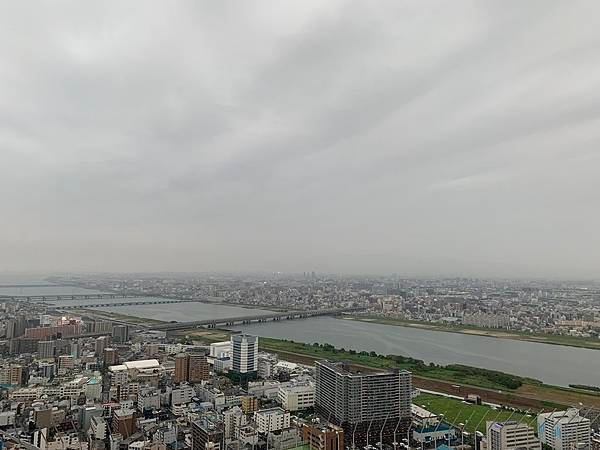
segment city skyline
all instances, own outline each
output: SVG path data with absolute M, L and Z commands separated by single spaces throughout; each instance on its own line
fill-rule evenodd
M 8 2 L 0 7 L 0 154 L 0 190 L 4 193 L 0 223 L 0 270 L 96 272 L 313 271 L 324 273 L 397 273 L 407 276 L 458 276 L 566 279 L 596 279 L 600 258 L 593 241 L 600 224 L 600 189 L 596 92 L 599 84 L 598 5 L 560 2 L 495 3 L 489 2 L 409 2 L 359 3 L 340 1 L 323 2 L 181 3 L 62 2 L 60 8 L 51 3 Z

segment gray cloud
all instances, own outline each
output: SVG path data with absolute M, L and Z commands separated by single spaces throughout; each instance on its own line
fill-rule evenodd
M 76 2 L 5 2 L 0 7 L 0 270 L 86 270 L 127 271 L 237 269 L 499 276 L 596 277 L 600 261 L 596 235 L 600 225 L 600 153 L 595 149 L 600 138 L 600 46 L 598 6 L 592 2 L 407 1 L 403 2 L 307 1 L 291 2 Z

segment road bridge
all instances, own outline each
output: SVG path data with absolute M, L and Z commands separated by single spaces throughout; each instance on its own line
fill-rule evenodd
M 152 301 L 140 301 L 122 302 L 100 303 L 89 304 L 69 305 L 56 305 L 56 310 L 86 309 L 91 308 L 118 307 L 130 306 L 147 305 L 168 304 L 189 303 L 196 303 L 196 301 L 190 300 L 156 300 Z
M 66 300 L 99 299 L 135 298 L 146 297 L 149 295 L 135 294 L 102 293 L 93 293 L 89 294 L 59 294 L 29 295 L 0 295 L 0 300 L 27 301 L 62 301 Z
M 28 288 L 49 287 L 77 287 L 72 285 L 58 284 L 44 284 L 38 283 L 40 284 L 0 284 L 0 288 Z
M 182 330 L 202 327 L 213 328 L 220 326 L 232 326 L 240 324 L 246 324 L 273 321 L 290 320 L 301 319 L 320 316 L 328 316 L 337 315 L 348 312 L 357 312 L 365 308 L 338 308 L 336 309 L 310 310 L 304 311 L 292 311 L 262 315 L 251 315 L 231 318 L 215 319 L 211 319 L 188 322 L 173 322 L 155 325 L 150 325 L 147 327 L 154 330 L 169 331 Z

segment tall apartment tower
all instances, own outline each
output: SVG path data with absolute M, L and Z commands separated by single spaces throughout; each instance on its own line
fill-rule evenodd
M 188 354 L 182 353 L 175 356 L 175 369 L 173 381 L 179 383 L 187 381 L 188 361 Z
M 113 341 L 116 343 L 122 344 L 126 343 L 129 339 L 129 329 L 127 325 L 115 325 L 112 329 L 112 333 Z
M 577 408 L 571 408 L 565 411 L 539 414 L 537 418 L 538 436 L 541 442 L 555 450 L 569 450 L 575 448 L 589 448 L 591 437 L 591 426 L 589 418 L 581 417 Z
M 518 421 L 498 422 L 488 421 L 486 426 L 487 434 L 487 450 L 541 450 L 541 442 L 535 436 L 533 428 L 524 423 L 516 422 Z
M 208 380 L 210 375 L 208 363 L 206 355 L 198 353 L 190 353 L 188 361 L 188 381 L 192 383 L 196 383 L 200 382 L 204 380 Z
M 326 420 L 344 429 L 346 445 L 363 447 L 367 445 L 375 445 L 382 435 L 383 443 L 393 443 L 394 431 L 399 436 L 407 433 L 411 420 L 411 408 L 412 376 L 410 372 L 397 370 L 388 372 L 372 373 L 353 372 L 347 364 L 338 362 L 318 361 L 316 367 L 315 411 Z

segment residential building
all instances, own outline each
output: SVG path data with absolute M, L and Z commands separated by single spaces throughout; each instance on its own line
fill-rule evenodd
M 254 414 L 254 420 L 257 426 L 258 432 L 263 433 L 279 431 L 290 427 L 290 413 L 281 408 L 277 407 L 256 411 Z
M 394 431 L 406 434 L 411 421 L 411 406 L 412 384 L 410 372 L 397 370 L 388 372 L 372 373 L 353 372 L 347 364 L 324 361 L 316 361 L 315 410 L 326 419 L 344 429 L 346 441 L 355 445 L 363 446 L 370 442 L 377 442 L 382 435 L 384 443 L 392 443 Z
M 207 418 L 203 418 L 202 420 L 192 422 L 192 450 L 224 450 L 224 427 L 222 422 L 211 420 Z
M 541 450 L 541 443 L 535 436 L 533 428 L 524 423 L 515 421 L 503 422 L 498 422 L 488 421 L 486 427 L 487 433 L 487 450 Z
M 340 427 L 330 424 L 325 425 L 314 424 L 302 426 L 302 432 L 303 442 L 305 442 L 309 445 L 311 450 L 344 450 L 344 430 Z
M 539 414 L 537 418 L 538 436 L 542 444 L 549 446 L 554 450 L 569 450 L 573 448 L 580 448 L 577 446 L 589 446 L 591 434 L 590 420 L 584 417 L 580 416 L 578 408 L 571 408 L 565 411 L 547 413 Z

